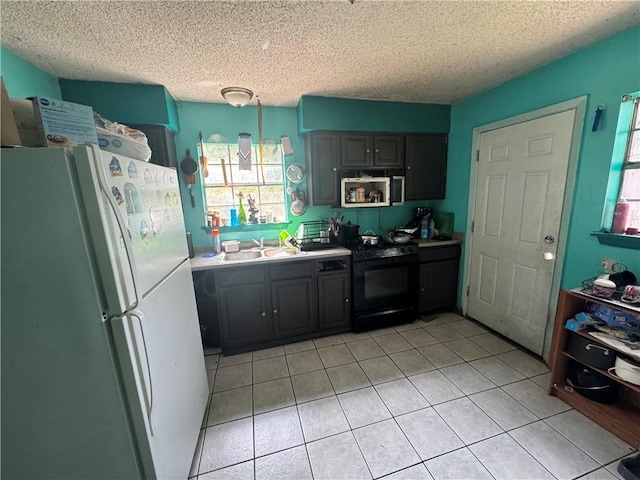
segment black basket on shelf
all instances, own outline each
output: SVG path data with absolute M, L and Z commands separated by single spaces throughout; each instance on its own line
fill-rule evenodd
M 581 291 L 588 295 L 606 299 L 619 300 L 624 292 L 624 286 L 620 287 L 612 288 L 602 287 L 593 283 L 600 277 L 593 277 L 582 281 L 582 286 Z
M 335 246 L 331 243 L 330 230 L 330 223 L 326 220 L 318 220 L 316 221 L 302 222 L 299 227 L 296 236 L 301 250 L 305 251 L 332 248 Z

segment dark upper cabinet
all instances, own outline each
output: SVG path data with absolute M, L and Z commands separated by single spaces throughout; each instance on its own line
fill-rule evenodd
M 404 164 L 404 135 L 382 135 L 351 133 L 344 133 L 340 135 L 340 166 L 344 169 L 371 168 L 402 168 Z
M 338 170 L 340 158 L 339 141 L 339 134 L 332 132 L 313 132 L 305 135 L 305 153 L 307 165 L 308 179 L 307 183 L 309 204 L 314 206 L 323 205 L 339 205 L 339 174 Z
M 441 199 L 445 197 L 446 185 L 447 150 L 447 136 L 439 133 L 434 135 L 410 135 L 406 137 L 406 168 L 405 173 L 406 181 L 405 200 L 413 200 Z
M 177 164 L 177 156 L 174 135 L 172 131 L 161 125 L 139 124 L 129 124 L 130 127 L 143 131 L 147 137 L 148 143 L 152 153 L 150 163 L 172 168 L 176 168 Z

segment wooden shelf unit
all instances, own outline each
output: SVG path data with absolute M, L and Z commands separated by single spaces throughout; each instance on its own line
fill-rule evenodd
M 610 374 L 606 370 L 589 367 L 613 379 L 622 386 L 616 403 L 609 405 L 593 401 L 574 391 L 566 383 L 567 364 L 571 360 L 584 364 L 565 351 L 566 340 L 569 332 L 565 327 L 565 322 L 580 312 L 586 311 L 586 302 L 588 301 L 608 306 L 620 311 L 638 314 L 640 310 L 634 307 L 628 306 L 583 294 L 577 291 L 562 290 L 559 295 L 549 362 L 552 372 L 548 393 L 559 398 L 635 448 L 640 447 L 640 387 L 624 381 Z M 595 343 L 601 344 L 613 350 L 618 350 L 601 342 L 596 338 L 584 332 L 576 332 L 588 338 Z

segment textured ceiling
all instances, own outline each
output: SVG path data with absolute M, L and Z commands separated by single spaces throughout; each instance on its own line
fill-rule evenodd
M 434 1 L 369 0 L 299 1 L 100 1 L 0 1 L 2 45 L 56 77 L 73 79 L 139 83 L 164 85 L 178 101 L 224 102 L 219 92 L 222 86 L 242 86 L 255 91 L 265 105 L 295 106 L 301 95 L 312 95 L 409 102 L 454 103 L 524 73 L 640 22 L 640 1 Z

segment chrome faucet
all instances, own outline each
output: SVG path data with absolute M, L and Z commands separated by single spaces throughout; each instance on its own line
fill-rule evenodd
M 261 236 L 260 241 L 253 239 L 252 240 L 255 244 L 259 246 L 260 250 L 263 250 L 264 248 L 264 237 L 262 237 Z

